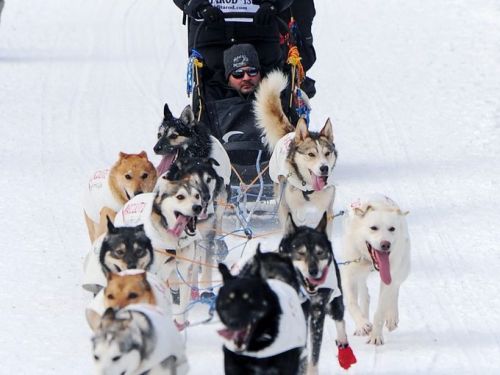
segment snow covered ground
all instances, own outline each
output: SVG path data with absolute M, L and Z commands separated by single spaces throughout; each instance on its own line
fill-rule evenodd
M 318 94 L 313 100 L 313 121 L 320 127 L 329 115 L 333 120 L 339 156 L 336 173 L 338 184 L 337 208 L 366 191 L 386 193 L 411 212 L 408 218 L 412 240 L 412 273 L 400 292 L 400 329 L 386 335 L 386 346 L 367 346 L 364 338 L 350 337 L 359 362 L 349 372 L 353 374 L 492 374 L 500 372 L 500 299 L 498 295 L 500 260 L 500 6 L 497 0 L 427 0 L 417 1 L 371 0 L 345 1 L 318 1 L 314 31 L 318 60 L 310 75 L 317 79 Z M 91 297 L 80 288 L 83 256 L 90 249 L 82 215 L 81 192 L 91 171 L 112 164 L 120 150 L 131 152 L 147 151 L 150 155 L 165 100 L 177 114 L 188 101 L 185 95 L 186 34 L 181 22 L 181 12 L 168 0 L 44 0 L 6 1 L 0 25 L 0 50 L 1 202 L 2 254 L 0 263 L 1 287 L 0 374 L 87 374 L 91 372 L 90 335 L 82 310 Z M 222 374 L 221 343 L 210 325 L 188 329 L 187 344 L 192 374 Z M 320 365 L 321 374 L 343 373 L 335 360 L 334 325 L 328 322 Z M 347 316 L 350 334 L 353 320 Z M 340 234 L 336 226 L 336 244 Z

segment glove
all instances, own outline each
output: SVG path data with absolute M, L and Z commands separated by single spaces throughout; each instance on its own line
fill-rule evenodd
M 263 2 L 255 14 L 253 20 L 254 24 L 261 25 L 268 25 L 272 23 L 274 21 L 277 14 L 277 10 L 275 6 L 269 2 Z
M 344 344 L 342 345 L 338 345 L 338 357 L 339 365 L 346 370 L 350 368 L 351 365 L 356 363 L 357 361 L 355 356 L 349 344 Z
M 224 14 L 220 9 L 210 5 L 208 5 L 200 10 L 199 12 L 200 16 L 204 19 L 205 24 L 209 25 L 212 24 L 220 24 L 224 23 Z

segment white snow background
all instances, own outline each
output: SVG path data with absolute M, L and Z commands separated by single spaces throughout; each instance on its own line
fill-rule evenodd
M 496 0 L 364 0 L 352 1 L 316 1 L 317 11 L 313 32 L 319 60 L 309 74 L 317 80 L 318 93 L 312 102 L 314 127 L 321 127 L 328 116 L 332 118 L 339 155 L 336 171 L 338 208 L 363 193 L 384 192 L 411 213 L 408 217 L 412 243 L 412 271 L 400 294 L 400 328 L 385 335 L 386 345 L 378 347 L 365 344 L 366 338 L 354 337 L 351 317 L 346 314 L 351 344 L 359 360 L 350 374 L 500 374 L 500 3 Z M 178 114 L 188 102 L 185 92 L 186 34 L 180 11 L 168 0 L 7 0 L 0 24 L 0 123 L 1 127 L 0 210 L 1 245 L 0 268 L 0 374 L 88 374 L 92 372 L 91 333 L 84 320 L 84 308 L 91 296 L 80 288 L 83 258 L 90 246 L 82 214 L 81 193 L 92 171 L 112 165 L 120 151 L 134 153 L 145 149 L 151 157 L 164 101 Z M 223 374 L 221 343 L 211 325 L 191 328 L 187 330 L 187 345 L 192 374 Z M 321 374 L 345 373 L 337 364 L 334 324 L 327 322 L 320 365 Z M 378 279 L 373 275 L 371 287 L 376 288 Z M 336 243 L 340 237 L 340 226 L 336 226 Z

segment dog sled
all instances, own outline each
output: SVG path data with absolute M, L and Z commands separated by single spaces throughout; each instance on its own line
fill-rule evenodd
M 249 239 L 253 237 L 252 220 L 257 213 L 276 213 L 277 207 L 274 186 L 268 172 L 270 156 L 263 142 L 261 131 L 257 128 L 253 108 L 253 100 L 239 96 L 226 97 L 217 89 L 225 84 L 225 77 L 218 75 L 206 67 L 214 65 L 197 51 L 197 40 L 204 27 L 204 21 L 200 21 L 196 31 L 187 71 L 187 92 L 192 102 L 192 107 L 197 119 L 207 127 L 212 135 L 220 141 L 229 156 L 231 163 L 231 186 L 230 203 L 242 227 L 242 230 Z M 295 42 L 296 30 L 293 20 L 288 24 L 280 18 L 276 17 L 279 27 L 279 34 L 281 57 L 273 68 L 284 71 L 288 77 L 289 85 L 282 95 L 282 108 L 292 124 L 296 123 L 299 117 L 305 117 L 308 122 L 309 108 L 301 87 L 306 78 L 300 60 L 300 56 Z M 232 13 L 223 13 L 226 20 L 234 18 L 251 18 L 253 14 L 240 12 Z M 214 54 L 208 53 L 209 58 Z

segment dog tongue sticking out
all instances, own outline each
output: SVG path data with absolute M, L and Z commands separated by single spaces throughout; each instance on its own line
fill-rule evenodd
M 392 280 L 390 271 L 389 254 L 388 252 L 384 252 L 380 251 L 374 249 L 373 254 L 374 252 L 374 257 L 375 257 L 378 264 L 380 276 L 382 281 L 387 285 L 389 285 L 390 284 Z
M 323 189 L 326 185 L 326 184 L 328 177 L 329 176 L 318 176 L 311 172 L 311 176 L 313 181 L 312 188 L 313 186 L 314 191 L 319 191 Z
M 164 173 L 169 169 L 173 162 L 176 155 L 177 154 L 173 153 L 171 154 L 167 154 L 162 157 L 162 159 L 156 169 L 157 169 L 158 176 Z
M 244 349 L 243 346 L 245 344 L 249 331 L 249 329 L 232 330 L 228 328 L 224 328 L 217 331 L 219 335 L 223 337 L 228 340 L 233 341 L 237 348 L 240 349 Z
M 185 216 L 181 214 L 179 214 L 176 219 L 176 222 L 173 227 L 169 230 L 174 236 L 178 237 L 181 235 L 184 230 L 190 219 L 190 217 Z

